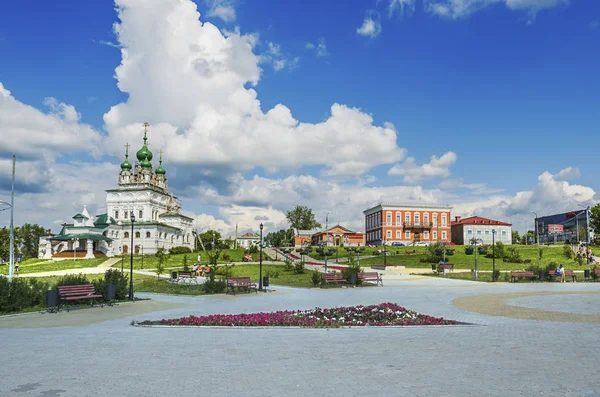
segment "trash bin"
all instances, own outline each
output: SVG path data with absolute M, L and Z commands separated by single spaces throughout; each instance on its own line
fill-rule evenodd
M 355 285 L 356 285 L 357 281 L 357 277 L 356 273 L 352 273 L 350 276 L 350 281 L 349 279 L 350 284 Z
M 58 289 L 53 289 L 55 290 L 47 290 L 46 293 L 46 304 L 48 308 L 53 308 L 58 306 L 59 302 Z
M 435 264 L 431 264 L 431 268 L 433 272 L 434 271 L 436 270 L 436 265 Z
M 591 273 L 589 269 L 585 269 L 584 272 L 584 279 L 586 279 L 590 278 L 591 274 Z
M 108 284 L 107 286 L 106 284 L 104 295 L 105 300 L 110 301 L 115 299 L 116 295 L 116 286 L 113 284 Z
M 546 276 L 544 270 L 540 270 L 539 273 L 539 279 L 540 281 L 544 281 Z
M 269 285 L 269 277 L 265 276 L 263 278 L 263 287 L 268 287 Z
M 172 279 L 175 280 L 179 277 L 177 277 L 177 272 L 175 271 L 174 270 L 171 274 Z

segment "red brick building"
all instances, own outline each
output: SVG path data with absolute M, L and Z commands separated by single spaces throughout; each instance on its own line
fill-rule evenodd
M 365 214 L 366 245 L 378 245 L 398 243 L 410 244 L 414 241 L 423 241 L 428 243 L 437 242 L 451 242 L 450 213 L 452 206 L 427 204 L 419 205 L 403 205 L 381 203 L 362 212 Z

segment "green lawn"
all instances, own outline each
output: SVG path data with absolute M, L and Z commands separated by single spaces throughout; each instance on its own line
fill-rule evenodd
M 24 262 L 20 265 L 19 274 L 34 273 L 70 269 L 76 269 L 90 267 L 96 267 L 108 259 L 109 258 L 94 258 L 90 259 L 65 260 L 57 261 L 48 260 L 33 262 Z M 0 274 L 8 274 L 8 266 L 2 266 L 0 269 Z
M 522 256 L 523 259 L 530 259 L 532 263 L 512 263 L 504 262 L 502 259 L 496 258 L 495 263 L 496 270 L 520 270 L 534 265 L 545 266 L 553 262 L 564 265 L 567 270 L 581 270 L 591 268 L 584 263 L 581 267 L 574 259 L 567 259 L 563 253 L 563 246 L 552 246 L 548 247 L 515 245 Z M 406 248 L 413 249 L 410 247 L 399 247 L 405 249 L 403 250 L 397 250 L 401 253 L 396 254 L 396 249 L 389 250 L 393 253 L 386 258 L 386 263 L 404 266 L 408 268 L 430 268 L 431 262 L 422 263 L 420 260 L 425 257 L 426 247 L 416 247 L 417 254 L 403 254 Z M 465 246 L 452 246 L 451 248 L 455 249 L 455 254 L 446 258 L 446 263 L 453 263 L 456 269 L 473 269 L 474 265 L 474 255 L 465 255 Z M 492 270 L 492 264 L 493 260 L 482 255 L 478 255 L 478 270 Z M 359 262 L 362 265 L 384 264 L 384 257 L 382 257 L 363 259 Z M 539 250 L 542 249 L 542 259 L 539 261 Z
M 276 264 L 278 265 L 263 265 L 263 277 L 268 276 L 270 279 L 270 284 L 287 286 L 308 288 L 312 286 L 311 278 L 311 271 L 307 270 L 302 274 L 297 275 L 292 272 L 285 271 L 283 264 L 282 265 Z M 249 277 L 258 284 L 259 278 L 259 265 L 250 264 L 252 265 L 235 265 L 231 270 L 231 276 L 236 277 Z M 222 269 L 219 269 L 217 274 L 223 273 Z
M 205 252 L 195 252 L 186 254 L 166 255 L 165 258 L 165 267 L 172 267 L 183 266 L 184 256 L 187 256 L 187 261 L 190 268 L 197 260 L 199 254 L 201 257 L 201 262 L 204 266 L 208 264 L 208 254 Z M 230 256 L 230 262 L 242 262 L 242 258 L 245 254 L 243 248 L 234 249 L 222 250 L 218 263 L 223 264 L 228 263 L 223 259 L 223 255 L 226 254 Z M 143 260 L 143 265 L 144 269 L 155 269 L 157 266 L 158 260 L 155 255 L 144 255 Z M 134 255 L 134 269 L 138 270 L 142 269 L 142 255 Z M 124 267 L 129 268 L 130 264 L 130 257 L 126 255 L 122 258 Z M 252 254 L 253 259 L 257 261 L 259 260 L 259 254 L 257 253 Z M 121 268 L 121 260 L 112 266 L 114 268 Z M 263 251 L 263 259 L 267 258 Z

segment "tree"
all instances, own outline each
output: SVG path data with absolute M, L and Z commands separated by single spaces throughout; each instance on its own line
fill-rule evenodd
M 265 238 L 265 242 L 270 245 L 272 246 L 279 247 L 283 246 L 285 242 L 289 241 L 288 238 L 288 232 L 283 229 L 278 230 L 280 231 L 274 232 L 269 232 Z
M 591 214 L 590 217 L 590 227 L 594 233 L 600 235 L 600 202 L 590 209 Z
M 303 206 L 297 205 L 294 209 L 287 212 L 286 214 L 286 218 L 292 229 L 306 230 L 310 230 L 321 227 L 321 224 L 316 221 L 315 216 L 310 208 Z
M 514 244 L 518 244 L 520 241 L 521 237 L 519 235 L 518 231 L 514 230 L 512 232 L 512 243 Z
M 158 248 L 158 249 L 155 255 L 157 257 L 158 261 L 155 271 L 155 274 L 156 272 L 158 278 L 160 278 L 160 275 L 164 273 L 165 269 L 165 260 L 166 256 L 165 249 L 163 248 Z
M 217 231 L 212 230 L 208 230 L 203 233 L 200 233 L 199 236 L 202 240 L 206 249 L 209 250 L 216 249 L 220 249 L 223 244 L 221 234 Z M 212 243 L 214 240 L 214 248 Z
M 208 258 L 208 263 L 210 267 L 209 278 L 212 283 L 214 280 L 218 262 L 219 257 L 222 251 L 216 248 L 213 250 L 211 250 L 207 252 Z

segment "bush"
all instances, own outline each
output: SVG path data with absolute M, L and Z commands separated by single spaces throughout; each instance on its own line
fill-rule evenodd
M 15 278 L 10 283 L 6 277 L 0 277 L 0 313 L 7 313 L 19 311 L 28 308 L 44 304 L 46 291 L 51 288 L 47 282 L 41 282 L 34 278 L 25 278 L 23 279 Z
M 87 277 L 83 274 L 68 274 L 63 276 L 57 281 L 56 286 L 58 286 L 82 285 L 91 284 L 91 283 Z
M 355 275 L 356 281 L 356 285 L 360 284 L 360 281 L 357 274 L 361 272 L 361 269 L 359 265 L 354 263 L 352 263 L 342 270 L 342 275 L 344 279 L 348 282 L 350 282 L 352 275 Z
M 229 254 L 227 253 L 223 253 L 222 258 L 226 263 L 229 263 L 231 260 L 231 258 Z
M 279 277 L 279 272 L 277 271 L 266 271 L 265 275 L 266 277 L 275 279 Z
M 211 294 L 220 293 L 224 292 L 226 288 L 226 284 L 225 280 L 216 280 L 212 279 L 214 280 L 207 280 L 203 285 L 202 283 L 202 287 L 207 294 Z
M 174 247 L 169 250 L 169 254 L 171 255 L 182 254 L 191 253 L 192 251 L 189 247 L 181 246 L 177 246 L 179 247 Z
M 189 272 L 190 270 L 188 263 L 188 260 L 187 255 L 184 255 L 183 258 L 183 271 L 185 272 Z
M 293 261 L 290 259 L 289 258 L 285 258 L 284 263 L 284 270 L 288 272 L 292 272 L 294 269 Z
M 114 284 L 116 289 L 115 296 L 115 300 L 124 300 L 128 298 L 129 288 L 128 286 L 129 282 L 129 278 L 126 273 L 122 273 L 116 269 L 109 269 L 104 273 L 104 278 L 93 282 L 95 289 L 96 293 L 104 295 L 105 289 L 108 284 Z
M 305 269 L 304 265 L 301 261 L 297 261 L 294 265 L 293 269 L 293 273 L 296 274 L 304 274 L 306 269 Z
M 564 256 L 568 259 L 570 259 L 572 258 L 574 254 L 572 249 L 570 245 L 565 244 L 563 247 L 563 252 Z
M 311 273 L 311 281 L 315 287 L 316 286 L 319 285 L 321 282 L 322 277 L 320 272 L 316 269 L 314 269 Z
M 520 253 L 517 249 L 516 247 L 509 247 L 506 254 L 505 259 L 507 262 L 518 263 L 523 263 L 523 261 L 522 257 Z

